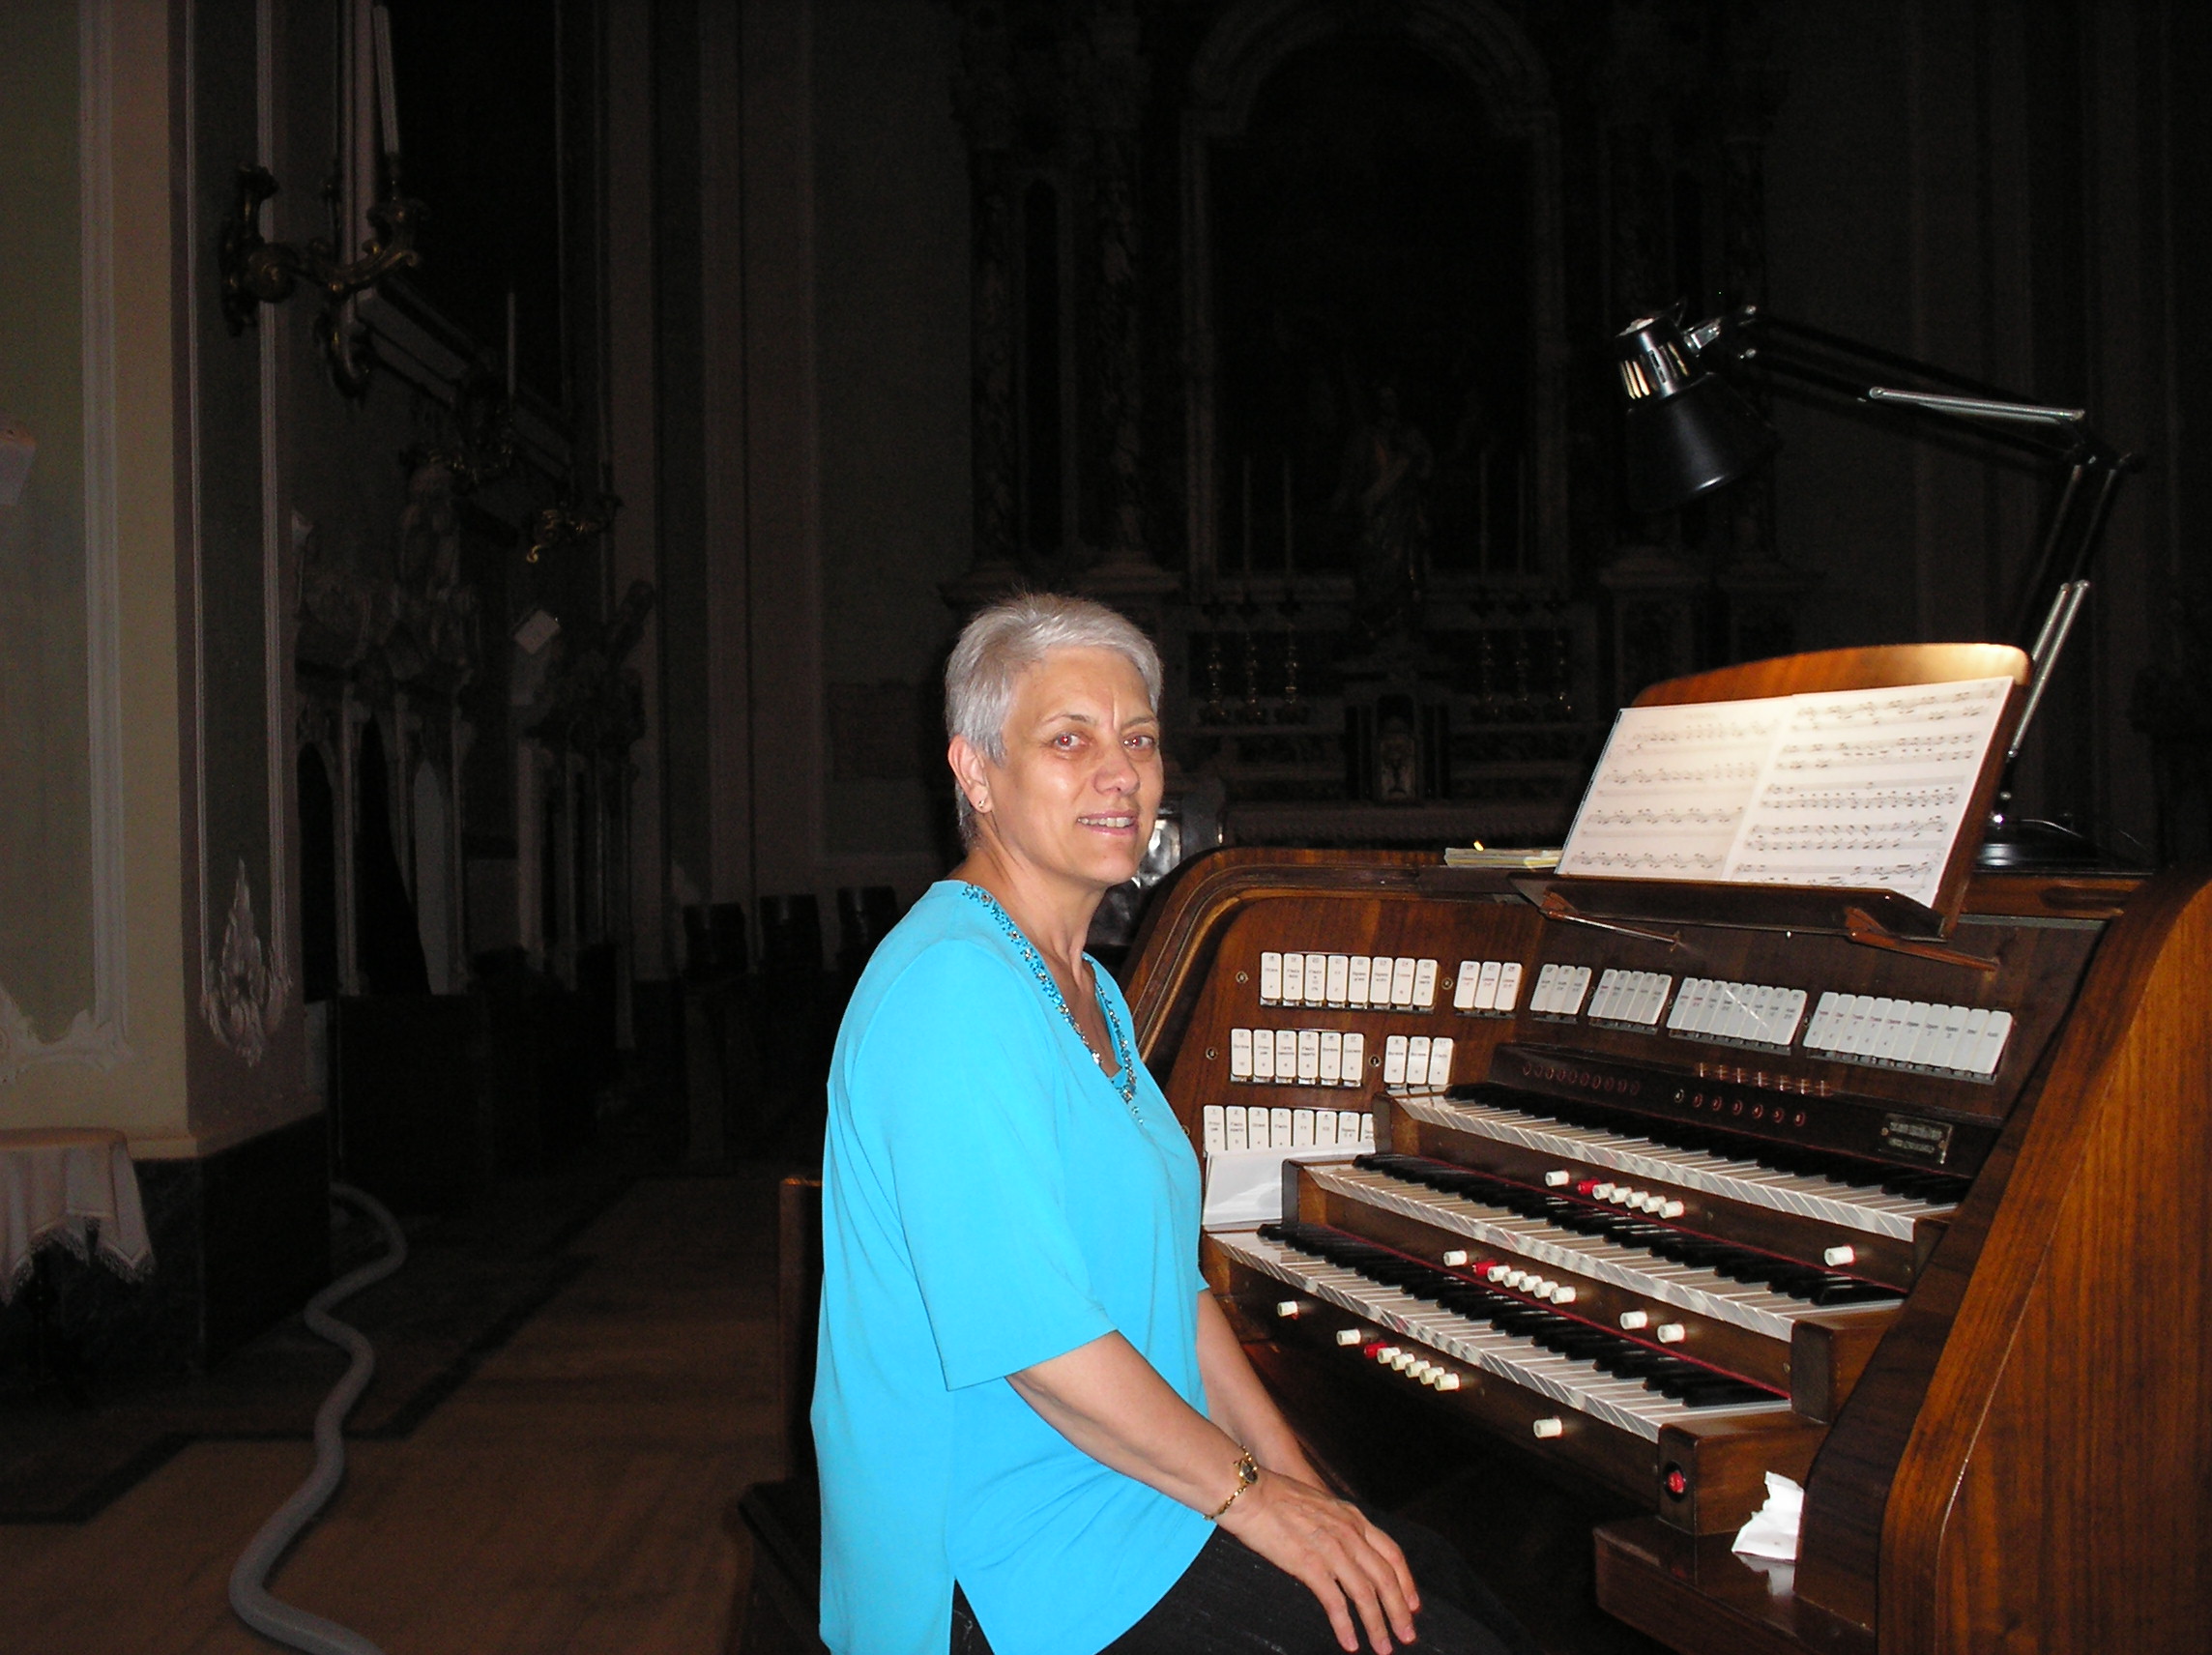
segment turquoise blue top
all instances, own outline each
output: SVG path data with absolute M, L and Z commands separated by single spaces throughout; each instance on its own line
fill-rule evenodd
M 951 881 L 937 883 L 874 953 L 847 1010 L 831 1065 L 824 1182 L 824 1277 L 813 1423 L 823 1493 L 822 1639 L 840 1655 L 945 1655 L 952 1586 L 959 1582 L 997 1655 L 1091 1655 L 1138 1620 L 1182 1574 L 1210 1532 L 1204 1517 L 1080 1452 L 1022 1401 L 1005 1377 L 1119 1330 L 1193 1408 L 1206 1408 L 1196 1350 L 1200 1182 L 1194 1155 L 1156 1085 L 1139 1068 L 1135 1118 L 1002 928 L 996 911 Z M 1100 989 L 1133 1045 L 1131 1013 L 1102 968 Z

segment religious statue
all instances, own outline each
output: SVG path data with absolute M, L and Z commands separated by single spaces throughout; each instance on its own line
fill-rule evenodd
M 1432 449 L 1422 433 L 1401 416 L 1395 386 L 1383 382 L 1374 389 L 1371 416 L 1355 427 L 1347 445 L 1338 491 L 1331 510 L 1351 517 L 1353 536 L 1354 629 L 1371 645 L 1393 633 L 1410 633 L 1417 627 L 1429 530 L 1426 494 L 1435 464 Z

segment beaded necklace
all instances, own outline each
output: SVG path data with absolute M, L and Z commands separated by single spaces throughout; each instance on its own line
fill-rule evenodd
M 1036 950 L 992 893 L 977 885 L 962 883 L 966 895 L 985 906 L 1023 957 L 1046 996 L 1089 1050 L 1090 1044 L 1051 972 Z M 1095 997 L 1107 1024 L 1119 1071 L 1115 1079 L 1120 1098 L 1133 1119 L 1143 1124 L 1143 1117 L 1135 1102 L 1136 1069 L 1127 1039 L 1107 997 L 1101 992 Z M 1105 1059 L 1093 1050 L 1091 1054 L 1103 1071 Z

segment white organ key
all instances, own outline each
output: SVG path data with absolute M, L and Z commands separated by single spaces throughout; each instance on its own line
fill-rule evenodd
M 1230 1077 L 1233 1082 L 1249 1082 L 1253 1077 L 1253 1034 L 1250 1029 L 1235 1028 L 1230 1031 Z
M 1657 988 L 1662 979 L 1654 973 L 1639 972 L 1630 973 L 1628 989 L 1617 1015 L 1623 1020 L 1647 1026 L 1655 1021 Z
M 1552 997 L 1556 987 L 1560 967 L 1556 964 L 1547 964 L 1539 971 L 1529 1003 L 1531 1011 L 1541 1014 L 1548 1014 L 1551 1010 Z
M 1805 1033 L 1804 1042 L 1808 1050 L 1832 1050 L 1832 1033 L 1844 997 L 1834 991 L 1823 991 L 1812 1021 Z
M 1363 1112 L 1358 1115 L 1358 1141 L 1366 1145 L 1372 1146 L 1374 1139 L 1374 1118 L 1371 1113 Z M 1342 1131 L 1340 1122 L 1340 1144 L 1342 1136 Z
M 1427 1082 L 1431 1087 L 1443 1088 L 1449 1085 L 1454 1044 L 1453 1038 L 1446 1036 L 1433 1037 L 1431 1042 L 1427 1072 Z
M 1252 1031 L 1252 1078 L 1255 1083 L 1271 1083 L 1275 1077 L 1274 1057 L 1274 1032 L 1261 1028 Z
M 1613 1006 L 1622 973 L 1616 970 L 1609 969 L 1600 976 L 1596 990 L 1589 1002 L 1588 1011 L 1592 1019 L 1607 1018 L 1613 1016 Z
M 1246 1110 L 1241 1106 L 1229 1106 L 1225 1111 L 1225 1147 L 1230 1151 L 1243 1150 L 1249 1147 Z
M 1680 1032 L 1685 1031 L 1694 1006 L 1700 1002 L 1703 979 L 1685 976 L 1665 1026 L 1670 1031 Z
M 1499 1012 L 1509 1012 L 1514 1009 L 1523 977 L 1523 966 L 1517 962 L 1500 962 L 1495 1006 Z
M 1293 1112 L 1288 1106 L 1274 1108 L 1269 1111 L 1268 1127 L 1270 1148 L 1281 1149 L 1293 1147 Z
M 1498 997 L 1502 969 L 1501 962 L 1486 961 L 1480 964 L 1479 975 L 1473 990 L 1472 1005 L 1475 1010 L 1498 1010 Z
M 1453 1009 L 1465 1012 L 1474 1008 L 1483 967 L 1474 960 L 1462 960 L 1454 978 Z M 1495 991 L 1495 968 L 1491 970 L 1493 994 Z
M 1324 1003 L 1326 994 L 1326 956 L 1319 952 L 1310 952 L 1305 955 L 1304 977 L 1304 1002 L 1311 1007 Z
M 1365 1058 L 1363 1034 L 1355 1031 L 1343 1033 L 1341 1059 L 1341 1084 L 1348 1087 L 1363 1085 Z
M 1279 1003 L 1282 998 L 1284 955 L 1276 951 L 1265 951 L 1261 954 L 1260 974 L 1260 1000 L 1263 1004 Z
M 1390 989 L 1394 969 L 1393 959 L 1385 956 L 1373 956 L 1370 962 L 1370 981 L 1368 1004 L 1375 1007 L 1387 1006 L 1390 1002 Z
M 1777 1044 L 1787 1046 L 1793 1042 L 1806 1006 L 1808 997 L 1806 991 L 1792 988 L 1785 991 L 1780 1009 L 1777 1039 Z
M 1254 1105 L 1247 1108 L 1247 1138 L 1249 1147 L 1256 1149 L 1273 1147 L 1271 1128 L 1271 1111 L 1266 1106 Z
M 1640 1022 L 1640 1009 L 1646 988 L 1645 973 L 1638 972 L 1623 973 L 1615 996 L 1613 1015 L 1615 1021 Z
M 1275 1053 L 1274 1072 L 1277 1084 L 1291 1084 L 1296 1076 L 1298 1063 L 1297 1049 L 1298 1031 L 1285 1029 L 1275 1031 L 1274 1041 Z
M 1750 1023 L 1748 999 L 1746 985 L 1731 981 L 1721 984 L 1723 1010 L 1713 1029 L 1715 1035 L 1725 1040 L 1738 1040 L 1747 1032 Z
M 1296 1032 L 1295 1077 L 1299 1084 L 1310 1086 L 1318 1083 L 1321 1046 L 1320 1031 L 1308 1029 Z
M 1408 1009 L 1412 1008 L 1416 964 L 1412 957 L 1399 957 L 1392 960 L 1390 1004 L 1395 1008 Z
M 1406 1083 L 1410 1086 L 1423 1086 L 1427 1084 L 1431 1039 L 1427 1036 L 1413 1036 L 1409 1039 L 1406 1062 Z
M 1405 1085 L 1408 1060 L 1408 1036 L 1393 1034 L 1385 1038 L 1382 1077 L 1386 1086 Z
M 1838 998 L 1838 1004 L 1834 1023 L 1829 1031 L 1828 1048 L 1839 1055 L 1849 1056 L 1856 1055 L 1856 1047 L 1863 1034 L 1868 1013 L 1871 1009 L 1871 998 L 1849 994 L 1841 994 Z
M 1348 963 L 1348 985 L 1347 1003 L 1353 1006 L 1363 1006 L 1369 1004 L 1372 960 L 1367 956 L 1352 956 Z
M 1325 998 L 1328 1004 L 1341 1007 L 1349 1002 L 1349 957 L 1342 954 L 1331 954 L 1326 957 Z
M 1692 1417 L 1692 1410 L 1631 1380 L 1618 1380 L 1589 1362 L 1555 1354 L 1529 1339 L 1444 1311 L 1308 1254 L 1239 1231 L 1215 1237 L 1236 1261 L 1387 1329 L 1398 1337 L 1551 1399 L 1555 1403 L 1657 1443 L 1660 1426 Z M 1743 1411 L 1786 1409 L 1788 1402 L 1743 1404 Z M 1709 1418 L 1737 1409 L 1696 1409 L 1696 1418 Z
M 1333 1193 L 1463 1235 L 1476 1243 L 1525 1256 L 1524 1263 L 1498 1263 L 1484 1278 L 1494 1283 L 1528 1292 L 1547 1277 L 1533 1263 L 1593 1279 L 1764 1335 L 1787 1341 L 1796 1317 L 1813 1313 L 1815 1307 L 1757 1283 L 1743 1283 L 1700 1266 L 1672 1263 L 1638 1246 L 1570 1231 L 1466 1198 L 1447 1195 L 1359 1168 L 1334 1166 L 1314 1169 L 1313 1178 Z
M 1282 956 L 1281 971 L 1281 1002 L 1288 1006 L 1302 1003 L 1304 997 L 1305 954 L 1298 952 L 1287 952 Z
M 1560 1008 L 1566 1016 L 1579 1015 L 1593 973 L 1592 968 L 1586 966 L 1569 968 L 1568 987 L 1563 1004 Z
M 1874 997 L 1867 1006 L 1856 1048 L 1858 1055 L 1871 1058 L 1877 1056 L 1896 1010 L 1896 1001 L 1888 997 Z
M 1994 1076 L 2000 1064 L 2004 1049 L 2014 1020 L 2010 1011 L 1996 1010 L 1990 1015 L 1971 1061 L 1964 1065 L 1969 1072 L 1985 1076 Z
M 1891 1056 L 1903 1031 L 1906 1017 L 1911 1007 L 1911 1002 L 1899 999 L 1891 999 L 1881 1002 L 1882 1008 L 1879 1027 L 1870 1041 L 1868 1056 L 1877 1060 L 1887 1060 Z
M 1960 1066 L 1958 1055 L 1967 1008 L 1960 1005 L 1947 1005 L 1942 1008 L 1937 1022 L 1938 1031 L 1930 1045 L 1926 1061 L 1932 1066 L 1941 1068 L 1956 1068 Z
M 1670 1150 L 1641 1139 L 1623 1138 L 1502 1106 L 1416 1095 L 1400 1098 L 1397 1106 L 1416 1119 L 1535 1150 L 1541 1155 L 1583 1162 L 1615 1174 L 1625 1189 L 1631 1180 L 1653 1180 L 1910 1242 L 1916 1217 L 1951 1213 L 1956 1205 L 1887 1197 L 1828 1178 L 1779 1173 L 1752 1162 Z
M 1229 1147 L 1224 1105 L 1206 1105 L 1202 1112 L 1203 1147 L 1208 1153 L 1223 1152 Z
M 1308 1108 L 1298 1108 L 1292 1111 L 1291 1131 L 1291 1144 L 1293 1147 L 1313 1147 L 1315 1141 L 1315 1111 Z
M 1317 1147 L 1330 1147 L 1336 1146 L 1337 1111 L 1324 1109 L 1314 1112 L 1314 1142 Z
M 1947 1008 L 1940 1004 L 1915 1002 L 1913 1014 L 1909 1022 L 1909 1039 L 1901 1042 L 1895 1060 L 1906 1065 L 1922 1066 L 1927 1062 L 1926 1055 L 1940 1037 L 1943 1014 Z
M 1440 962 L 1433 958 L 1421 958 L 1416 961 L 1412 986 L 1412 1003 L 1416 1009 L 1427 1010 L 1434 1008 Z
M 1361 1123 L 1365 1117 L 1354 1111 L 1338 1111 L 1337 1116 L 1337 1143 L 1339 1147 L 1354 1146 L 1360 1142 L 1362 1135 Z
M 1341 1084 L 1342 1075 L 1343 1036 L 1340 1031 L 1324 1031 L 1320 1033 L 1320 1057 L 1318 1078 L 1320 1085 L 1334 1086 Z

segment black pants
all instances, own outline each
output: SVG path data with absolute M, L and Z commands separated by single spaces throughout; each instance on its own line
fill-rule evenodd
M 1226 1532 L 1216 1529 L 1179 1580 L 1152 1609 L 1100 1655 L 1341 1655 L 1335 1634 L 1311 1590 Z M 1445 1541 L 1420 1524 L 1370 1512 L 1369 1518 L 1400 1544 L 1421 1594 L 1413 1655 L 1539 1655 L 1537 1646 Z M 949 1655 L 992 1655 L 991 1646 L 956 1585 Z

